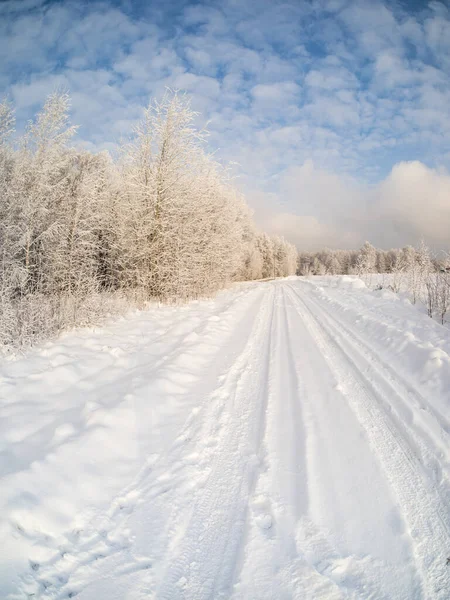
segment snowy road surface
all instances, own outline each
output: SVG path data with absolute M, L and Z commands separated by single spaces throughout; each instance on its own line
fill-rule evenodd
M 450 339 L 447 331 L 389 292 L 370 292 L 353 278 L 292 279 L 243 285 L 221 294 L 217 299 L 137 313 L 107 327 L 70 333 L 16 360 L 2 362 L 0 372 L 0 597 L 11 599 L 143 600 L 270 599 L 450 599 L 450 404 Z

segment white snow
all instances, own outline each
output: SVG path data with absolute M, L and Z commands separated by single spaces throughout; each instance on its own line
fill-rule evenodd
M 371 292 L 355 277 L 293 278 L 238 286 L 212 300 L 138 312 L 102 328 L 73 332 L 0 366 L 0 597 L 12 600 L 25 598 L 94 600 L 319 599 L 449 599 L 450 595 L 450 433 L 450 332 L 387 291 Z

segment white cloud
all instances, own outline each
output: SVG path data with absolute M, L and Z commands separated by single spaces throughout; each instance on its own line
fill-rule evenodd
M 353 248 L 357 246 L 361 238 L 358 233 L 339 230 L 332 225 L 328 225 L 320 221 L 314 216 L 301 216 L 288 213 L 278 213 L 271 216 L 267 221 L 263 221 L 262 225 L 266 231 L 270 231 L 274 234 L 281 235 L 295 244 L 301 249 L 306 249 L 309 251 L 317 251 L 326 247 L 339 248 Z
M 422 235 L 435 245 L 448 247 L 450 243 L 449 235 L 450 227 L 450 174 L 444 170 L 431 169 L 418 161 L 402 162 L 394 166 L 388 177 L 378 187 L 376 191 L 377 202 L 376 207 L 379 219 L 387 226 L 392 238 L 396 238 L 405 243 L 412 238 L 416 240 Z
M 434 221 L 415 217 L 429 185 L 435 200 L 445 197 L 445 175 L 437 168 L 442 164 L 450 168 L 450 14 L 440 1 L 409 15 L 403 4 L 368 0 L 314 0 L 307 2 L 260 0 L 222 0 L 177 7 L 175 3 L 163 3 L 145 15 L 131 9 L 131 4 L 79 3 L 69 0 L 56 3 L 30 1 L 0 3 L 0 83 L 17 103 L 19 121 L 24 121 L 56 86 L 68 86 L 73 96 L 73 121 L 80 124 L 80 140 L 89 148 L 111 147 L 139 119 L 141 105 L 148 103 L 150 95 L 161 96 L 167 86 L 189 91 L 194 109 L 204 113 L 201 123 L 211 119 L 211 147 L 219 149 L 217 156 L 240 164 L 241 185 L 247 189 L 261 218 L 269 211 L 275 228 L 298 240 L 297 227 L 308 244 L 352 244 L 370 233 L 383 244 L 414 237 L 421 222 L 430 234 Z M 393 189 L 406 198 L 420 192 L 409 215 Z M 404 163 L 415 158 L 436 168 L 431 170 L 418 163 Z M 435 205 L 432 215 L 444 211 L 442 222 L 447 222 L 443 206 Z M 436 223 L 436 240 L 444 239 L 440 225 Z M 409 180 L 417 181 L 413 189 L 406 188 Z
M 259 84 L 253 87 L 251 91 L 254 101 L 254 107 L 260 110 L 267 108 L 276 108 L 279 110 L 281 105 L 285 106 L 294 103 L 300 91 L 300 88 L 295 82 L 288 81 L 272 84 Z
M 185 54 L 187 58 L 193 66 L 195 68 L 202 70 L 208 70 L 212 66 L 212 62 L 211 57 L 209 53 L 203 50 L 199 50 L 188 46 L 185 50 Z
M 281 177 L 280 188 L 286 206 L 280 207 L 280 214 L 270 214 L 266 208 L 263 224 L 275 233 L 282 234 L 291 239 L 301 248 L 307 250 L 316 250 L 322 247 L 358 247 L 367 239 L 384 248 L 395 247 L 418 242 L 422 236 L 435 248 L 448 248 L 450 244 L 448 233 L 450 229 L 450 174 L 444 169 L 432 169 L 418 161 L 397 163 L 386 178 L 375 186 L 361 185 L 351 178 L 318 169 L 310 161 L 299 167 L 291 168 Z
M 318 88 L 331 91 L 332 90 L 339 90 L 359 87 L 358 81 L 354 74 L 350 73 L 347 69 L 342 68 L 335 64 L 318 70 L 313 69 L 309 71 L 305 78 L 305 84 L 313 88 Z

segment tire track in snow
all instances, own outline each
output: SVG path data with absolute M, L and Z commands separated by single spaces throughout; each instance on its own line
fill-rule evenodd
M 284 576 L 288 570 L 294 580 L 297 554 L 295 538 L 295 528 L 298 514 L 307 507 L 306 477 L 304 459 L 304 441 L 301 410 L 297 395 L 298 381 L 292 366 L 292 352 L 288 338 L 286 308 L 283 284 L 277 283 L 278 293 L 272 332 L 267 389 L 267 413 L 264 437 L 261 445 L 265 456 L 250 504 L 248 541 L 244 559 L 233 597 L 237 600 L 248 597 L 265 598 L 276 597 L 280 599 L 297 597 L 288 579 Z
M 356 332 L 346 324 L 340 321 L 326 308 L 322 304 L 314 303 L 314 311 L 321 313 L 321 319 L 326 321 L 335 334 L 348 349 L 354 360 L 359 362 L 359 370 L 365 372 L 368 379 L 389 413 L 408 440 L 409 444 L 419 452 L 422 460 L 427 469 L 433 473 L 433 480 L 437 485 L 443 504 L 450 505 L 450 436 L 440 423 L 441 417 L 418 391 L 414 389 L 378 354 L 372 350 L 367 342 Z M 447 530 L 450 531 L 450 511 L 444 515 Z M 423 424 L 423 417 L 431 417 L 432 421 L 427 418 Z M 397 401 L 397 405 L 393 402 L 393 398 Z M 421 413 L 414 412 L 417 408 Z M 403 425 L 406 421 L 407 429 Z
M 308 563 L 298 544 L 296 533 L 299 521 L 308 511 L 308 485 L 305 458 L 305 431 L 301 393 L 302 386 L 294 362 L 294 354 L 291 336 L 289 330 L 284 284 L 278 285 L 279 294 L 273 328 L 267 393 L 268 397 L 266 427 L 262 445 L 266 458 L 260 472 L 250 504 L 249 529 L 243 564 L 232 595 L 233 600 L 245 600 L 249 598 L 287 600 L 303 600 L 307 598 L 326 598 L 330 600 L 341 600 L 347 597 L 335 583 Z
M 222 385 L 222 390 L 228 396 L 225 408 L 220 418 L 222 428 L 220 439 L 211 462 L 209 474 L 203 486 L 196 494 L 182 530 L 178 518 L 162 569 L 161 581 L 155 594 L 158 600 L 188 599 L 193 600 L 228 598 L 236 566 L 236 559 L 244 534 L 247 506 L 255 471 L 258 467 L 258 443 L 265 416 L 265 404 L 261 397 L 265 392 L 263 386 L 269 355 L 271 326 L 274 310 L 274 286 L 267 288 L 265 301 L 260 310 L 255 326 L 244 350 L 229 371 Z M 203 448 L 200 442 L 199 451 Z
M 304 598 L 341 598 L 381 600 L 407 600 L 418 599 L 413 555 L 409 539 L 398 525 L 399 518 L 392 490 L 357 417 L 348 405 L 344 404 L 337 380 L 320 348 L 299 313 L 287 286 L 285 295 L 289 298 L 288 327 L 295 367 L 301 385 L 300 396 L 306 432 L 306 449 L 309 502 L 307 514 L 302 515 L 297 525 L 296 538 L 298 551 L 314 571 L 321 575 L 322 579 L 305 574 L 300 583 Z M 329 585 L 324 589 L 325 579 Z
M 268 455 L 270 451 L 270 446 L 268 438 L 273 426 L 272 420 L 274 416 L 271 411 L 274 381 L 277 377 L 277 366 L 275 358 L 279 358 L 280 314 L 282 303 L 282 288 L 278 283 L 272 284 L 275 291 L 274 304 L 266 362 L 264 384 L 262 385 L 261 398 L 262 405 L 260 410 L 263 415 L 257 438 L 259 461 L 258 467 L 254 472 L 246 513 L 246 525 L 232 582 L 233 598 L 239 599 L 248 597 L 250 587 L 252 596 L 261 597 L 261 588 L 268 597 L 269 591 L 278 587 L 273 566 L 273 546 L 270 542 L 274 540 L 275 532 L 278 527 L 274 520 L 273 507 L 273 500 L 268 492 L 266 482 L 271 466 L 271 461 Z M 251 581 L 255 568 L 259 571 L 257 581 Z
M 449 463 L 446 457 L 449 451 L 449 444 L 441 444 L 418 423 L 414 423 L 414 418 L 408 419 L 401 419 L 405 415 L 397 413 L 391 398 L 399 400 L 403 407 L 407 407 L 406 397 L 413 398 L 422 410 L 426 410 L 429 406 L 424 397 L 414 390 L 411 390 L 401 377 L 397 377 L 394 370 L 386 364 L 380 356 L 371 350 L 363 340 L 348 327 L 339 321 L 320 305 L 314 303 L 314 310 L 320 313 L 321 320 L 325 319 L 336 340 L 340 340 L 340 346 L 347 356 L 352 360 L 368 382 L 395 426 L 405 438 L 408 447 L 414 448 L 419 454 L 422 465 L 420 470 L 423 475 L 425 483 L 440 497 L 440 506 L 448 505 L 450 500 L 449 477 Z M 450 532 L 450 511 L 441 512 L 441 517 L 447 532 Z M 444 440 L 450 440 L 445 431 L 440 430 Z M 424 467 L 433 473 L 434 477 L 430 478 Z M 438 425 L 438 417 L 432 413 Z M 446 465 L 444 469 L 440 468 L 442 463 Z M 404 427 L 405 420 L 409 428 Z
M 394 425 L 389 415 L 381 408 L 371 383 L 355 365 L 350 355 L 346 352 L 338 338 L 315 316 L 314 311 L 297 288 L 289 287 L 296 298 L 296 305 L 300 315 L 326 358 L 330 368 L 341 383 L 341 388 L 349 404 L 366 430 L 369 439 L 399 500 L 403 512 L 403 516 L 409 528 L 418 571 L 423 583 L 424 597 L 428 599 L 445 600 L 449 598 L 450 584 L 450 573 L 446 561 L 450 539 L 449 532 L 442 517 L 446 512 L 433 483 L 425 480 L 425 473 L 405 441 L 401 432 Z
M 267 503 L 255 503 L 255 490 L 262 472 L 266 470 L 267 448 L 265 441 L 268 414 L 269 388 L 273 366 L 273 341 L 277 330 L 279 297 L 279 287 L 275 284 L 271 284 L 274 290 L 273 305 L 271 319 L 263 380 L 261 384 L 261 406 L 260 411 L 261 417 L 256 428 L 254 445 L 258 461 L 250 480 L 248 501 L 245 511 L 245 524 L 241 541 L 236 555 L 235 564 L 229 587 L 230 595 L 239 584 L 245 564 L 246 556 L 248 549 L 251 544 L 251 539 L 255 508 L 260 520 L 260 525 L 267 530 L 272 524 L 270 514 L 264 513 Z
M 450 456 L 450 419 L 427 401 L 423 394 L 416 390 L 413 385 L 408 382 L 404 375 L 395 370 L 385 359 L 377 353 L 357 331 L 335 317 L 333 312 L 322 303 L 316 304 L 318 309 L 326 314 L 331 321 L 345 332 L 345 336 L 351 339 L 358 346 L 362 349 L 362 353 L 367 354 L 372 362 L 376 363 L 378 369 L 386 373 L 386 379 L 390 381 L 397 392 L 401 394 L 403 400 L 406 398 L 413 401 L 415 405 L 422 410 L 426 410 L 434 420 L 442 428 L 442 438 L 441 451 Z M 387 323 L 382 324 L 390 330 L 400 331 L 397 327 Z M 364 321 L 378 322 L 370 315 L 364 314 Z M 306 284 L 316 290 L 317 285 L 309 281 Z M 426 426 L 419 425 L 424 428 L 424 434 L 427 435 L 428 430 Z M 429 437 L 426 442 L 432 441 Z
M 285 282 L 279 284 L 280 293 L 274 319 L 265 435 L 261 447 L 266 456 L 261 468 L 250 504 L 249 525 L 242 568 L 234 588 L 233 600 L 245 600 L 249 598 L 287 600 L 335 600 L 371 598 L 390 600 L 389 593 L 399 589 L 392 577 L 386 584 L 380 582 L 390 567 L 378 559 L 365 555 L 339 553 L 328 538 L 327 531 L 315 524 L 314 515 L 318 513 L 315 504 L 323 490 L 330 498 L 334 498 L 334 485 L 339 482 L 339 475 L 345 475 L 341 487 L 345 488 L 350 478 L 340 471 L 334 474 L 327 465 L 327 461 L 317 449 L 317 444 L 331 448 L 335 444 L 334 453 L 344 449 L 339 444 L 341 436 L 332 433 L 335 427 L 327 414 L 327 394 L 332 391 L 331 374 L 323 373 L 329 369 L 291 302 L 287 302 Z M 357 500 L 344 505 L 344 511 L 331 507 L 340 520 L 334 533 L 338 535 L 354 523 L 359 524 L 353 513 Z M 326 420 L 325 439 L 320 438 L 321 422 Z M 374 524 L 371 520 L 360 534 L 369 533 Z M 358 495 L 361 501 L 367 499 L 369 492 Z M 356 425 L 357 421 L 349 409 L 348 414 Z M 318 477 L 322 487 L 317 488 Z M 370 449 L 366 453 L 371 460 Z
M 203 334 L 211 327 L 211 318 L 216 322 L 221 321 L 228 313 L 233 314 L 234 307 L 242 302 L 246 297 L 256 296 L 252 301 L 252 306 L 257 306 L 260 301 L 261 293 L 255 293 L 255 288 L 251 288 L 242 294 L 238 294 L 228 301 L 218 314 L 211 315 L 207 318 L 201 318 L 195 325 L 175 338 L 161 356 L 157 349 L 149 353 L 144 350 L 148 348 L 153 348 L 153 343 L 161 341 L 163 344 L 167 337 L 180 326 L 180 321 L 170 327 L 156 338 L 146 341 L 133 353 L 132 362 L 123 372 L 122 376 L 97 388 L 98 395 L 106 396 L 111 392 L 116 394 L 119 387 L 123 387 L 123 393 L 132 393 L 151 382 L 151 378 L 156 378 L 162 369 L 168 367 L 185 352 L 187 343 Z M 88 379 L 94 379 L 102 373 L 97 373 L 94 377 Z M 132 383 L 130 388 L 130 378 Z

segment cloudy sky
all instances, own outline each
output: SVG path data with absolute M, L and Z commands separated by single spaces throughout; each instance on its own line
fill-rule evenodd
M 3 0 L 0 4 L 0 95 L 7 94 L 16 106 L 19 127 L 34 113 L 48 93 L 61 85 L 71 90 L 73 122 L 80 125 L 78 141 L 91 149 L 111 148 L 129 132 L 151 96 L 160 97 L 167 86 L 188 92 L 203 121 L 209 121 L 211 148 L 225 161 L 234 161 L 239 186 L 244 190 L 258 222 L 268 230 L 282 234 L 305 250 L 328 247 L 355 247 L 366 239 L 385 248 L 416 242 L 423 235 L 434 247 L 450 246 L 450 13 L 446 2 L 419 0 L 212 0 L 201 2 L 178 0 L 130 0 L 102 2 L 23 0 Z

